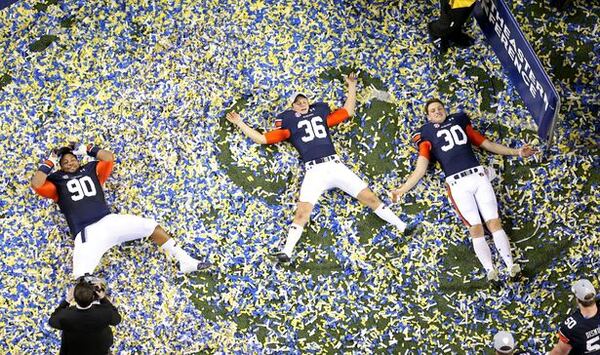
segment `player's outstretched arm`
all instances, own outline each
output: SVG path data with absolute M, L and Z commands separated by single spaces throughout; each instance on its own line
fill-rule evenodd
M 356 102 L 357 86 L 358 77 L 356 73 L 349 73 L 345 78 L 346 83 L 348 91 L 348 95 L 345 102 L 343 107 L 348 113 L 350 117 L 354 115 L 355 111 Z
M 539 151 L 526 144 L 518 149 L 510 148 L 505 146 L 501 144 L 496 143 L 486 139 L 481 143 L 480 147 L 485 150 L 495 154 L 504 155 L 510 155 L 515 156 L 528 157 L 533 155 Z
M 227 120 L 232 123 L 240 129 L 245 135 L 251 139 L 256 143 L 261 144 L 267 144 L 267 140 L 265 136 L 256 130 L 252 128 L 245 124 L 238 113 L 234 112 L 229 112 L 226 116 Z
M 565 343 L 560 340 L 558 342 L 549 354 L 552 355 L 566 355 L 571 351 L 572 347 L 571 345 Z
M 412 189 L 422 178 L 426 173 L 429 161 L 426 157 L 420 155 L 417 160 L 415 170 L 411 174 L 403 185 L 396 189 L 390 190 L 392 201 L 394 202 L 398 202 L 402 195 L 403 195 Z

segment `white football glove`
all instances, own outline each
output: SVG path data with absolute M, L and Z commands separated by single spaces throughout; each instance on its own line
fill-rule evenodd
M 48 161 L 52 163 L 53 164 L 52 168 L 55 167 L 57 167 L 59 163 L 59 160 L 55 150 L 52 150 L 50 154 L 46 159 Z
M 81 157 L 87 154 L 87 145 L 85 144 L 80 144 L 72 143 L 73 150 L 73 154 L 74 154 Z

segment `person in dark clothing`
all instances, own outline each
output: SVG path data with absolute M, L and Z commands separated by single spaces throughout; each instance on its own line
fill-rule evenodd
M 428 23 L 428 29 L 430 37 L 435 46 L 439 49 L 440 53 L 444 54 L 452 43 L 464 47 L 470 46 L 474 43 L 473 39 L 462 31 L 462 27 L 469 17 L 475 5 L 476 0 L 440 0 L 441 12 L 439 19 Z
M 108 354 L 113 342 L 113 335 L 110 326 L 115 326 L 121 322 L 121 317 L 117 309 L 106 296 L 105 286 L 98 279 L 87 276 L 79 279 L 79 283 L 70 290 L 66 300 L 62 301 L 58 307 L 52 314 L 49 320 L 49 325 L 54 328 L 62 330 L 60 354 L 88 354 L 93 355 Z M 69 305 L 75 299 L 75 306 Z

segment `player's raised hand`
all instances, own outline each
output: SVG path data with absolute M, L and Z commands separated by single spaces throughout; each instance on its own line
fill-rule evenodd
M 58 165 L 59 161 L 57 153 L 57 149 L 52 149 L 50 153 L 46 159 L 46 162 L 50 162 L 51 164 L 50 168 L 51 168 Z
M 357 85 L 358 77 L 357 73 L 352 72 L 345 76 L 345 80 L 348 86 L 355 86 Z
M 72 303 L 74 300 L 74 292 L 75 286 L 72 286 L 68 288 L 65 299 L 68 303 Z
M 390 195 L 392 202 L 397 203 L 405 193 L 405 192 L 398 188 L 399 189 L 394 189 L 390 191 Z
M 230 122 L 237 125 L 237 124 L 241 122 L 241 116 L 236 112 L 228 112 L 226 115 L 226 119 Z
M 73 151 L 74 154 L 78 156 L 82 156 L 86 155 L 88 151 L 87 149 L 87 145 L 79 143 L 73 142 L 72 141 L 69 145 L 69 146 Z
M 525 145 L 519 149 L 519 156 L 524 157 L 529 157 L 537 153 L 538 151 L 538 150 L 526 144 L 527 145 Z

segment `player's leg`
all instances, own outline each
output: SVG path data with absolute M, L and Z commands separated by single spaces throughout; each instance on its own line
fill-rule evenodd
M 292 223 L 289 228 L 284 247 L 281 251 L 273 253 L 272 256 L 280 262 L 289 262 L 293 254 L 293 251 L 303 232 L 304 227 L 308 221 L 313 208 L 324 191 L 329 188 L 329 178 L 323 163 L 319 164 L 307 170 L 301 186 L 299 200 Z
M 278 260 L 284 262 L 289 260 L 293 254 L 293 251 L 301 236 L 303 232 L 304 227 L 308 221 L 313 208 L 313 204 L 306 202 L 298 202 L 293 221 L 289 228 L 284 247 L 281 251 L 281 253 L 286 254 L 278 256 Z
M 399 229 L 402 233 L 406 228 L 406 223 L 404 222 L 387 206 L 374 194 L 370 188 L 366 187 L 359 192 L 356 197 L 360 202 L 365 204 L 372 209 L 377 216 L 388 223 L 393 225 Z
M 516 276 L 520 271 L 520 267 L 518 264 L 514 264 L 509 240 L 507 234 L 503 229 L 501 221 L 498 216 L 498 210 L 496 197 L 491 184 L 486 176 L 482 176 L 475 197 L 481 214 L 486 222 L 486 226 L 492 234 L 495 245 L 502 259 L 509 270 L 511 277 Z
M 166 254 L 176 259 L 179 263 L 180 271 L 185 273 L 199 270 L 207 268 L 210 265 L 197 260 L 192 257 L 179 246 L 176 243 L 155 220 L 132 215 L 122 215 L 112 214 L 110 220 L 110 228 L 114 246 L 125 242 L 144 238 L 149 236 L 151 240 L 164 250 Z
M 88 226 L 77 235 L 74 241 L 73 260 L 73 276 L 76 279 L 86 274 L 94 274 L 95 270 L 99 263 L 104 253 L 111 248 L 113 244 L 108 234 L 108 229 L 104 227 L 99 223 L 109 216 L 107 216 L 97 222 Z
M 179 268 L 181 272 L 185 273 L 202 270 L 209 268 L 211 264 L 207 262 L 202 262 L 192 257 L 182 248 L 177 243 L 174 238 L 170 237 L 164 229 L 158 224 L 150 236 L 151 240 L 164 250 L 166 254 L 175 258 L 179 263 Z
M 341 189 L 364 204 L 371 208 L 378 217 L 391 224 L 397 227 L 400 231 L 404 231 L 406 227 L 406 223 L 405 223 L 375 195 L 366 182 L 362 180 L 359 176 L 342 163 L 335 163 L 332 174 L 335 178 L 335 186 Z
M 457 213 L 465 225 L 468 227 L 476 256 L 486 271 L 487 275 L 488 281 L 498 281 L 498 272 L 494 267 L 490 248 L 484 236 L 484 232 L 476 201 L 471 188 L 471 183 L 470 179 L 462 179 L 452 183 L 448 188 L 449 199 Z
M 89 227 L 77 234 L 74 241 L 73 258 L 73 278 L 76 279 L 86 274 L 93 274 L 104 254 L 112 245 L 101 242 L 107 240 L 105 234 L 101 231 Z

